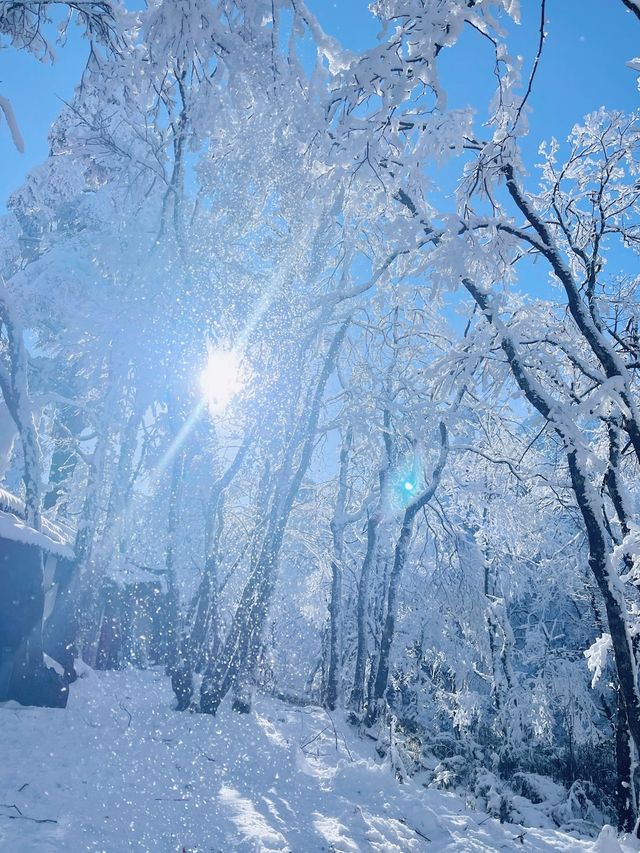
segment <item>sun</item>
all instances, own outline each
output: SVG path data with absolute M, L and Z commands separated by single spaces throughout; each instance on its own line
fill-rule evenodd
M 219 414 L 225 411 L 233 398 L 243 389 L 243 374 L 239 356 L 235 351 L 210 347 L 206 366 L 199 376 L 199 383 L 201 392 L 208 405 L 211 412 Z

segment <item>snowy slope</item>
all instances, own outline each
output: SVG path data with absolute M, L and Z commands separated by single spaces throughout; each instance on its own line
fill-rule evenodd
M 0 709 L 0 850 L 21 853 L 52 851 L 152 851 L 156 853 L 179 851 L 292 851 L 296 853 L 376 851 L 558 851 L 621 851 L 617 842 L 604 837 L 592 844 L 549 830 L 521 829 L 469 811 L 458 796 L 397 783 L 388 768 L 375 760 L 373 750 L 341 721 L 318 709 L 297 709 L 270 699 L 258 698 L 255 715 L 243 717 L 224 709 L 218 718 L 172 712 L 169 684 L 160 672 L 131 671 L 124 673 L 90 673 L 74 686 L 67 710 L 26 709 L 11 703 Z

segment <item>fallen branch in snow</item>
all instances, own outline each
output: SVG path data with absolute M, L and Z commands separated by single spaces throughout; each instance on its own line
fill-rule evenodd
M 0 816 L 5 817 L 9 819 L 16 820 L 25 820 L 33 822 L 40 824 L 57 824 L 57 820 L 53 819 L 39 819 L 35 818 L 25 815 L 20 815 L 0 814 Z
M 335 744 L 336 752 L 338 752 L 338 734 L 332 717 L 328 710 L 325 708 L 325 712 L 329 719 L 334 732 Z M 348 755 L 350 760 L 353 761 L 353 757 L 351 752 L 347 744 L 346 739 L 343 733 L 341 731 L 341 735 L 344 745 L 345 749 Z
M 275 689 L 271 691 L 271 695 L 278 700 L 297 707 L 321 707 L 316 701 L 288 692 Z
M 153 799 L 156 801 L 173 802 L 189 802 L 191 798 L 169 798 L 157 797 Z
M 300 749 L 304 751 L 305 747 L 309 746 L 311 744 L 320 737 L 330 727 L 327 725 L 306 742 L 300 745 Z
M 329 712 L 325 708 L 325 713 L 326 713 L 330 721 L 333 730 L 335 743 L 336 754 L 339 750 L 338 745 L 338 737 L 336 728 L 333 720 Z
M 410 825 L 405 818 L 401 817 L 397 820 L 405 826 L 415 832 L 418 836 L 429 842 L 433 840 L 420 830 L 415 827 Z
M 27 815 L 24 815 L 17 805 L 13 804 L 0 803 L 0 807 L 4 808 L 13 809 L 18 813 L 14 815 L 10 814 L 4 814 L 0 813 L 0 816 L 10 819 L 19 819 L 26 820 L 42 824 L 47 823 L 57 824 L 57 820 L 51 819 L 40 819 L 31 817 Z
M 124 711 L 126 713 L 128 717 L 128 721 L 126 725 L 124 730 L 126 731 L 130 726 L 132 721 L 132 715 L 130 712 L 122 702 L 120 702 L 119 705 L 120 709 Z

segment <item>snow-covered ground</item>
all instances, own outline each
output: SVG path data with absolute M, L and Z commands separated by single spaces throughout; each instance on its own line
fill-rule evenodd
M 218 718 L 173 712 L 170 685 L 160 672 L 130 672 L 89 673 L 74 685 L 67 710 L 31 709 L 9 704 L 0 709 L 0 850 L 15 853 L 54 851 L 149 851 L 153 853 L 233 851 L 346 851 L 381 851 L 586 851 L 609 852 L 639 848 L 620 845 L 606 829 L 597 842 L 585 842 L 562 833 L 499 824 L 495 819 L 468 810 L 458 796 L 396 781 L 388 766 L 377 760 L 372 744 L 362 739 L 338 717 L 331 718 L 320 709 L 296 708 L 258 696 L 255 715 L 241 716 L 223 708 Z

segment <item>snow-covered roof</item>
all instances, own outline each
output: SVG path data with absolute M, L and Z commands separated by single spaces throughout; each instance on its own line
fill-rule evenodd
M 18 498 L 0 487 L 0 537 L 5 539 L 39 547 L 44 551 L 65 559 L 73 560 L 75 556 L 71 544 L 71 532 L 43 516 L 41 523 L 41 531 L 37 531 L 25 523 L 26 512 L 24 502 Z

